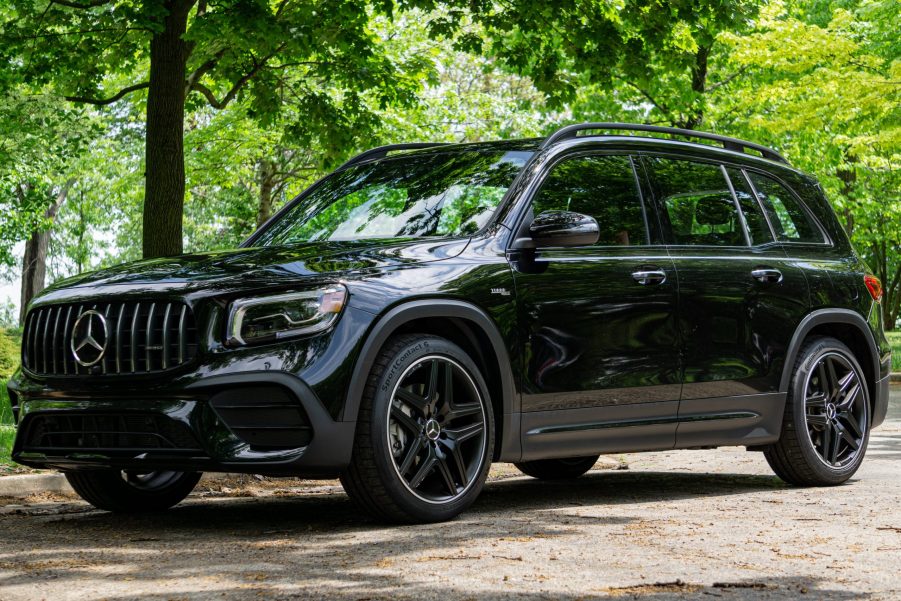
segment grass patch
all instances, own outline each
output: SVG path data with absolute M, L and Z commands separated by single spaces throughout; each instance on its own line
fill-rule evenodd
M 893 331 L 891 332 L 886 332 L 886 336 L 892 348 L 892 372 L 901 372 L 901 331 Z
M 13 466 L 17 465 L 11 460 L 11 451 L 15 436 L 15 427 L 7 425 L 0 425 L 0 468 L 8 466 Z M 0 469 L 0 473 L 4 470 Z
M 0 378 L 0 466 L 14 465 L 10 457 L 13 442 L 15 434 L 15 427 L 13 424 L 13 419 L 11 407 L 6 388 L 6 380 Z

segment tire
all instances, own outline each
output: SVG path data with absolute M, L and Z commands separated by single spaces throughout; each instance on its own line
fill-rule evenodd
M 397 336 L 388 341 L 374 363 L 365 388 L 357 420 L 356 433 L 350 466 L 341 476 L 341 481 L 349 496 L 364 510 L 378 520 L 396 523 L 425 523 L 449 520 L 468 508 L 479 495 L 486 479 L 494 449 L 493 413 L 487 387 L 476 365 L 462 349 L 446 339 L 424 334 Z
M 598 460 L 599 454 L 594 456 L 559 459 L 549 459 L 524 462 L 514 464 L 516 468 L 526 475 L 542 480 L 559 480 L 574 479 L 580 477 L 592 468 Z
M 870 400 L 862 369 L 850 349 L 839 340 L 829 337 L 811 339 L 802 348 L 796 361 L 785 409 L 780 439 L 763 452 L 775 474 L 788 483 L 801 486 L 832 486 L 844 483 L 856 472 L 863 460 L 868 442 L 870 425 Z
M 65 473 L 68 482 L 79 496 L 98 509 L 119 513 L 140 513 L 162 511 L 174 506 L 186 498 L 195 487 L 202 474 L 191 472 L 158 471 L 140 474 L 109 470 L 100 471 L 74 471 Z

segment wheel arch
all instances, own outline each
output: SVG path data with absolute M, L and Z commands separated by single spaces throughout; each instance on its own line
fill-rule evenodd
M 407 333 L 426 333 L 447 338 L 465 350 L 482 370 L 492 402 L 496 435 L 495 460 L 514 461 L 521 457 L 519 398 L 515 386 L 508 349 L 495 322 L 483 309 L 465 301 L 450 299 L 417 299 L 394 306 L 377 319 L 367 336 L 355 363 L 349 384 L 347 398 L 341 419 L 355 423 L 369 373 L 379 352 L 391 336 Z
M 821 309 L 808 314 L 800 323 L 790 342 L 780 385 L 780 392 L 788 392 L 795 363 L 801 348 L 807 339 L 814 336 L 831 336 L 841 341 L 851 349 L 864 372 L 864 378 L 867 388 L 871 411 L 874 409 L 876 386 L 880 371 L 878 354 L 875 339 L 867 323 L 861 315 L 849 309 Z

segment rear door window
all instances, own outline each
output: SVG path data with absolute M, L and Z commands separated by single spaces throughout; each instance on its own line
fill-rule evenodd
M 680 159 L 652 157 L 648 161 L 664 221 L 668 221 L 673 243 L 679 245 L 729 246 L 747 246 L 744 228 L 731 191 L 722 169 L 719 165 Z

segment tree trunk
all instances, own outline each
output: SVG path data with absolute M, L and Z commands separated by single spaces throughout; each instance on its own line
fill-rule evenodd
M 690 109 L 691 113 L 680 125 L 682 128 L 693 130 L 702 125 L 704 117 L 704 103 L 703 99 L 706 92 L 706 82 L 708 74 L 708 60 L 711 49 L 711 46 L 700 46 L 695 56 L 695 63 L 691 68 L 692 80 L 691 88 L 699 97 L 694 101 L 698 103 L 696 107 Z
M 19 321 L 24 324 L 25 315 L 29 304 L 33 298 L 45 288 L 47 257 L 50 239 L 50 225 L 48 227 L 34 231 L 26 242 L 23 260 Z M 66 199 L 70 188 L 74 184 L 74 180 L 70 179 L 60 188 L 55 200 L 45 212 L 45 216 L 52 224 Z
M 259 161 L 258 169 L 260 190 L 259 193 L 259 202 L 257 220 L 257 227 L 262 226 L 270 217 L 272 213 L 272 195 L 274 184 L 275 167 L 271 161 L 264 158 Z
M 176 255 L 181 253 L 183 248 L 183 215 L 185 184 L 185 175 L 183 149 L 185 98 L 185 74 L 188 51 L 187 45 L 183 37 L 186 31 L 188 15 L 195 0 L 167 0 L 164 5 L 169 14 L 164 19 L 162 31 L 154 34 L 150 43 L 150 72 L 147 105 L 145 163 L 145 196 L 143 214 L 143 254 L 145 258 Z

